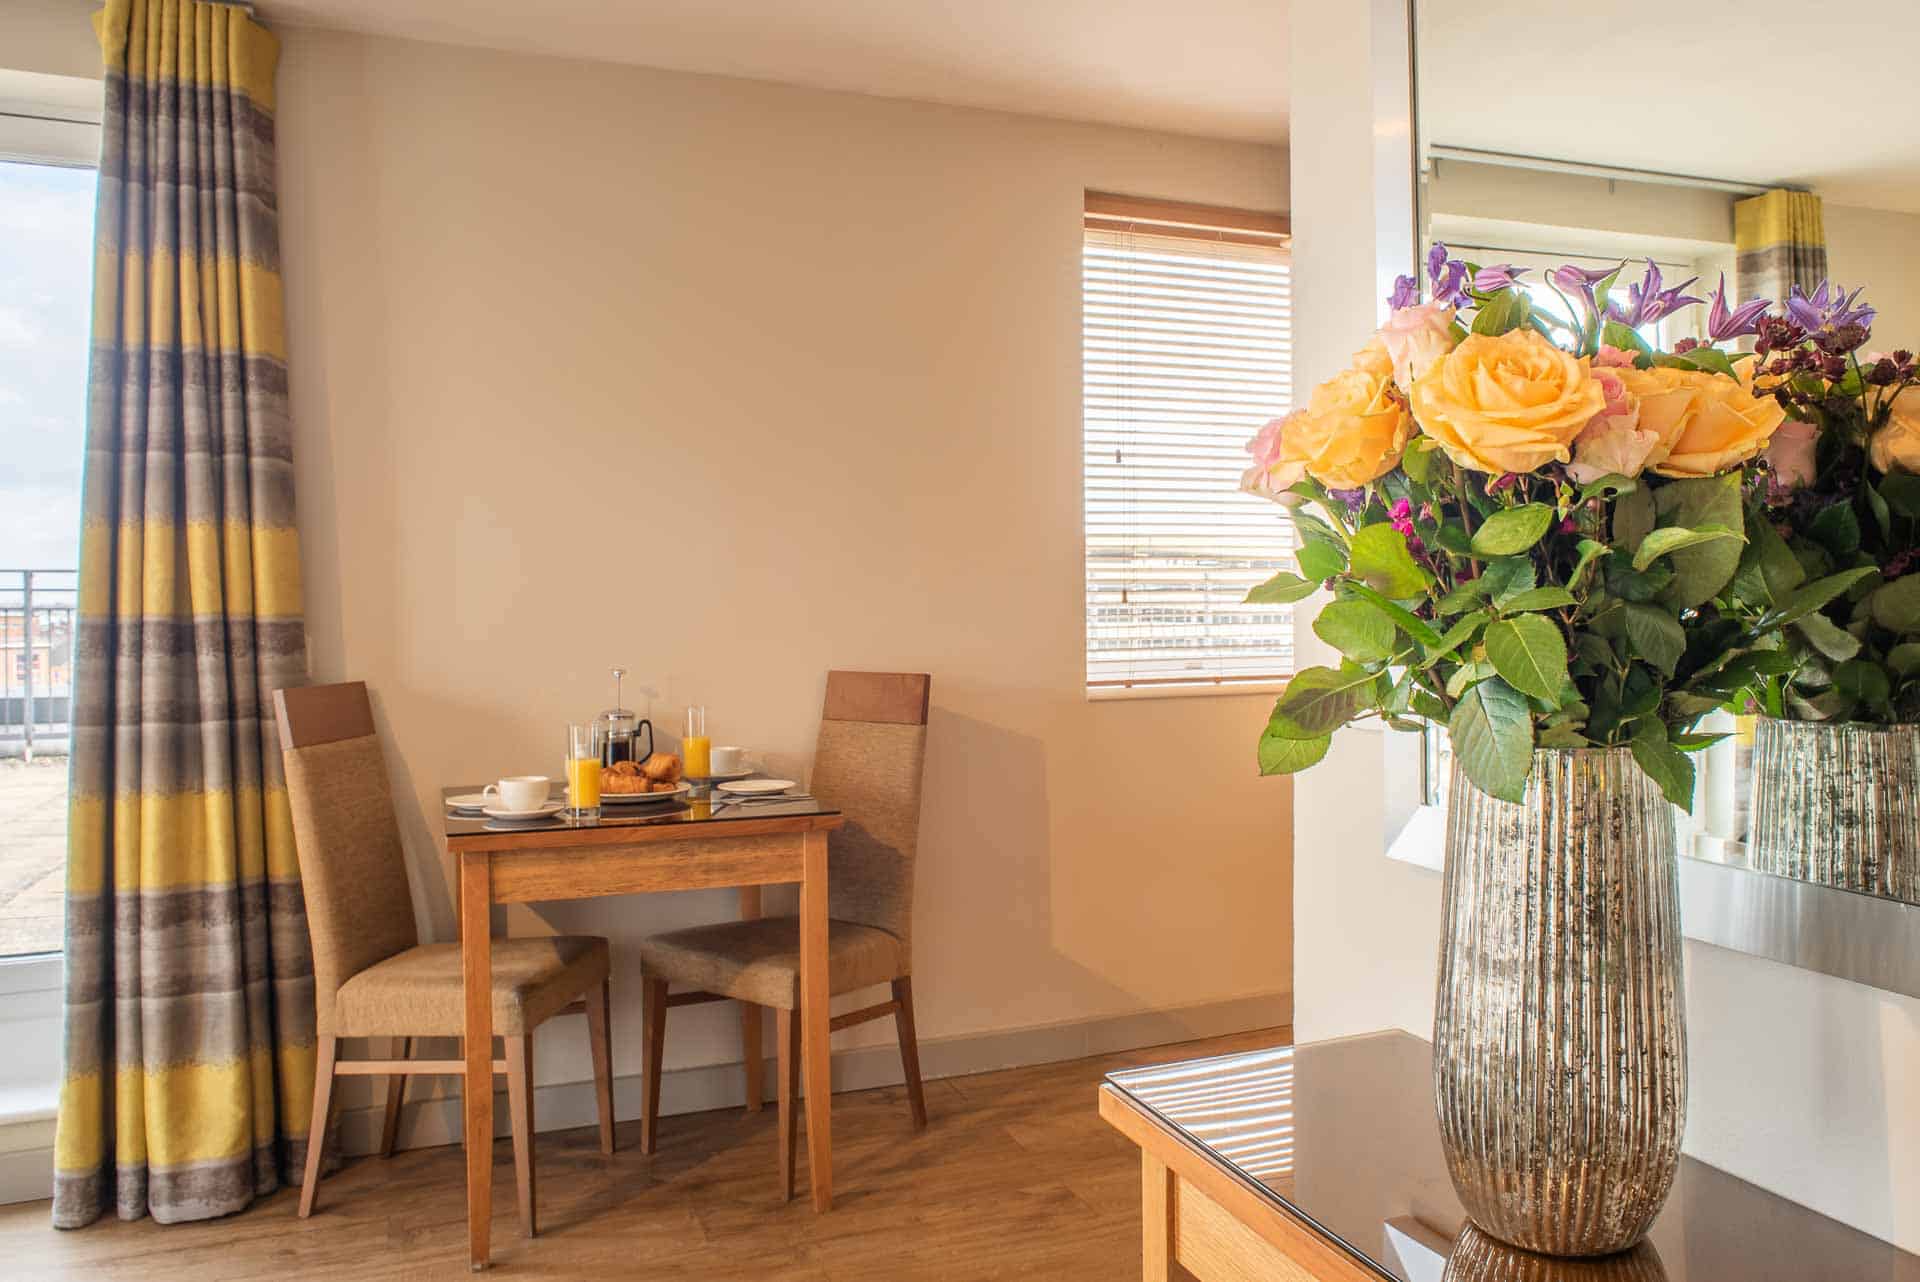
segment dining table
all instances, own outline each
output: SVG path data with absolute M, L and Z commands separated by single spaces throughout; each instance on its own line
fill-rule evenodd
M 700 785 L 683 795 L 636 803 L 603 802 L 598 818 L 576 818 L 566 813 L 528 824 L 507 823 L 443 806 L 445 846 L 455 867 L 463 983 L 463 1100 L 470 1266 L 478 1272 L 489 1263 L 494 1115 L 491 985 L 492 906 L 707 888 L 738 888 L 741 918 L 759 917 L 763 885 L 799 884 L 801 1059 L 811 1195 L 817 1213 L 832 1205 L 828 958 L 828 833 L 845 822 L 840 812 L 810 796 L 735 798 Z M 757 1106 L 763 1069 L 758 1013 L 750 1010 L 742 1023 L 749 1107 Z M 444 788 L 443 800 L 481 791 L 476 784 Z

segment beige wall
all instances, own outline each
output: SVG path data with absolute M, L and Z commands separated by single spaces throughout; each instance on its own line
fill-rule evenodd
M 1900 348 L 1920 352 L 1920 214 L 1894 212 L 1825 203 L 1822 216 L 1828 240 L 1829 270 L 1833 278 L 1849 287 L 1865 285 L 1864 299 L 1878 308 L 1871 348 L 1888 351 Z
M 562 725 L 610 702 L 610 665 L 629 666 L 663 724 L 688 700 L 708 704 L 716 741 L 750 744 L 803 771 L 829 666 L 928 670 L 935 678 L 915 943 L 921 1036 L 934 1040 L 1289 991 L 1289 785 L 1255 778 L 1252 747 L 1266 707 L 1257 696 L 1088 704 L 1082 696 L 1078 219 L 1085 187 L 1267 208 L 1286 204 L 1284 151 L 750 83 L 295 29 L 287 33 L 280 81 L 281 205 L 314 676 L 368 680 L 402 776 L 411 852 L 437 932 L 451 932 L 435 841 L 440 785 L 556 768 Z M 616 1015 L 621 1072 L 636 1070 L 639 1023 L 631 944 L 648 931 L 729 915 L 730 896 L 698 893 L 516 912 L 513 928 L 608 932 L 628 978 Z M 737 1026 L 719 1009 L 675 1013 L 669 1066 L 737 1057 Z M 583 1055 L 541 1059 L 547 1080 L 584 1077 Z M 873 1025 L 841 1036 L 850 1044 L 891 1035 Z
M 0 15 L 0 67 L 39 74 L 99 78 L 101 74 L 99 49 L 89 23 L 89 14 L 99 6 L 92 0 L 6 0 Z

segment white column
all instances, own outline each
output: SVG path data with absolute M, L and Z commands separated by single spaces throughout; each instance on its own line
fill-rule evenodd
M 1292 190 L 1295 385 L 1303 402 L 1308 388 L 1339 370 L 1379 323 L 1394 276 L 1410 270 L 1415 255 L 1408 0 L 1350 0 L 1346 3 L 1300 2 L 1289 5 L 1290 155 Z M 1295 1033 L 1303 1041 L 1397 1026 L 1425 1035 L 1430 1033 L 1438 916 L 1438 876 L 1386 858 L 1388 774 L 1418 771 L 1418 743 L 1413 737 L 1368 729 L 1342 731 L 1325 761 L 1295 779 Z M 1306 631 L 1305 610 L 1297 650 L 1303 664 L 1338 660 Z

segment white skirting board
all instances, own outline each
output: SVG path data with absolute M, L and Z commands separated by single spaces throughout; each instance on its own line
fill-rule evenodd
M 923 1077 L 937 1079 L 1062 1061 L 1290 1024 L 1293 1005 L 1291 994 L 1282 993 L 1032 1028 L 923 1040 L 920 1047 Z M 738 1061 L 670 1070 L 662 1080 L 661 1109 L 664 1116 L 744 1105 L 744 1085 Z M 833 1089 L 840 1093 L 898 1084 L 904 1079 L 896 1045 L 889 1043 L 837 1051 L 833 1057 Z M 0 1204 L 48 1198 L 52 1175 L 50 1136 L 44 1145 L 0 1151 Z M 461 1129 L 457 1096 L 409 1102 L 402 1117 L 399 1140 L 404 1149 L 456 1143 Z M 544 1084 L 536 1088 L 536 1120 L 541 1132 L 593 1125 L 596 1119 L 591 1081 Z M 377 1103 L 343 1110 L 340 1119 L 341 1148 L 349 1155 L 367 1155 L 378 1147 L 381 1111 Z M 641 1079 L 638 1072 L 615 1077 L 615 1116 L 623 1122 L 640 1116 Z M 496 1134 L 508 1134 L 503 1087 L 495 1111 Z M 770 1089 L 775 1077 L 770 1059 L 765 1079 Z

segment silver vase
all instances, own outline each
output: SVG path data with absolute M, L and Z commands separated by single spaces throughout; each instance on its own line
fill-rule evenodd
M 1680 1161 L 1687 1074 L 1675 836 L 1672 809 L 1625 749 L 1537 750 L 1522 804 L 1485 796 L 1455 767 L 1451 783 L 1434 1040 L 1434 1080 L 1440 1132 L 1452 1182 L 1473 1224 L 1503 1242 L 1545 1255 L 1588 1256 L 1624 1250 L 1641 1240 L 1667 1197 Z
M 1762 871 L 1844 889 L 1920 903 L 1920 726 L 1781 721 L 1763 717 L 1757 719 L 1753 759 L 1753 797 L 1749 860 Z
M 1462 1229 L 1449 1254 L 1441 1282 L 1670 1282 L 1659 1254 L 1649 1241 L 1623 1253 L 1575 1261 L 1522 1251 L 1495 1240 L 1469 1224 Z

